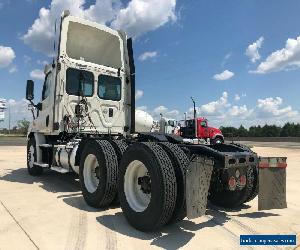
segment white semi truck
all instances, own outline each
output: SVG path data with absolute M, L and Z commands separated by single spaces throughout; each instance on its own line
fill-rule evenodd
M 60 31 L 57 56 L 53 63 L 45 67 L 45 79 L 42 91 L 42 101 L 34 104 L 34 81 L 27 80 L 26 97 L 35 109 L 34 118 L 28 131 L 27 166 L 30 175 L 41 175 L 46 168 L 62 173 L 74 172 L 79 175 L 83 197 L 91 207 L 108 207 L 111 203 L 119 201 L 124 215 L 132 226 L 143 231 L 155 230 L 166 224 L 176 222 L 186 217 L 193 218 L 204 215 L 208 199 L 217 206 L 233 208 L 251 200 L 259 194 L 259 209 L 286 208 L 285 193 L 285 176 L 286 158 L 260 158 L 247 147 L 235 144 L 203 145 L 195 145 L 184 142 L 179 136 L 162 133 L 149 133 L 149 126 L 153 121 L 138 113 L 146 124 L 139 124 L 136 129 L 135 108 L 135 71 L 132 45 L 132 41 L 124 32 L 113 30 L 105 26 L 78 18 L 65 11 L 61 17 Z M 271 184 L 278 181 L 276 185 Z

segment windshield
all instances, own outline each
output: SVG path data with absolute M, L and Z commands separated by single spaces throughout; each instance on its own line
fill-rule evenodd
M 94 77 L 93 73 L 87 71 L 75 69 L 73 68 L 68 68 L 66 72 L 66 90 L 67 94 L 72 95 L 81 96 L 85 96 L 89 97 L 93 95 L 94 85 Z
M 173 120 L 169 120 L 168 122 L 170 126 L 175 127 L 175 121 Z
M 108 100 L 119 101 L 121 98 L 121 80 L 119 77 L 115 77 L 107 75 L 99 75 L 98 80 L 98 96 L 102 99 Z
M 186 126 L 189 127 L 194 127 L 195 125 L 195 121 L 193 120 L 187 120 L 186 122 Z
M 75 59 L 115 68 L 121 68 L 122 66 L 121 56 L 120 41 L 118 37 L 107 32 L 90 26 L 70 21 L 68 29 L 66 50 L 69 57 Z

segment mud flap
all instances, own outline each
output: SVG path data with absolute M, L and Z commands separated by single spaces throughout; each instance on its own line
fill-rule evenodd
M 190 220 L 201 216 L 205 214 L 207 203 L 207 199 L 213 167 L 214 163 L 212 159 L 203 157 L 195 157 L 190 163 L 187 169 L 186 180 L 186 200 L 187 216 Z
M 259 183 L 258 206 L 258 210 L 281 209 L 287 207 L 286 196 L 286 166 L 287 166 L 285 157 L 264 157 L 259 159 Z

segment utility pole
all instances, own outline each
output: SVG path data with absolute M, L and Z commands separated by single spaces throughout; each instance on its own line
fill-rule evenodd
M 195 129 L 195 138 L 197 138 L 197 128 L 198 130 L 197 125 L 197 119 L 196 108 L 196 104 L 192 96 L 191 99 L 193 103 L 194 115 Z

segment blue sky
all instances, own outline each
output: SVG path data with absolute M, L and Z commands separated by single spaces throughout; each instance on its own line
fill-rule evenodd
M 109 0 L 86 1 L 82 0 L 54 0 L 50 1 L 22 0 L 18 1 L 0 0 L 0 97 L 10 99 L 14 121 L 23 117 L 29 117 L 24 99 L 26 79 L 36 78 L 36 100 L 39 100 L 42 81 L 41 71 L 44 61 L 51 61 L 49 44 L 54 24 L 54 18 L 62 8 L 71 8 L 71 13 L 118 28 L 124 29 L 131 35 L 135 37 L 134 44 L 137 72 L 137 106 L 157 117 L 161 111 L 166 116 L 182 119 L 184 112 L 190 112 L 191 105 L 190 96 L 194 97 L 197 103 L 199 115 L 206 116 L 216 126 L 224 125 L 245 126 L 268 123 L 282 124 L 286 121 L 300 122 L 300 104 L 299 100 L 300 86 L 300 32 L 299 28 L 300 18 L 300 1 L 296 0 L 281 1 L 277 0 L 229 0 L 225 1 L 217 0 L 179 1 L 173 0 L 133 0 L 129 1 Z M 47 48 L 47 53 L 41 52 L 41 48 Z M 33 26 L 34 22 L 40 22 L 39 26 Z M 0 126 L 8 125 L 6 121 Z M 44 13 L 38 12 L 43 8 Z

